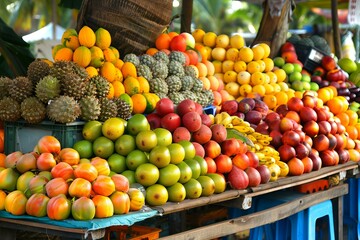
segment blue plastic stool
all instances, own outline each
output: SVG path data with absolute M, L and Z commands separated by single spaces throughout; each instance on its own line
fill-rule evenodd
M 359 204 L 360 194 L 360 179 L 358 178 L 350 178 L 347 180 L 348 184 L 349 190 L 348 194 L 344 196 L 343 207 L 344 211 L 343 218 L 344 223 L 347 227 L 347 232 L 348 240 L 356 240 L 360 238 L 360 208 Z
M 259 240 L 263 239 L 265 233 L 265 239 L 274 239 L 278 240 L 283 239 L 309 239 L 307 240 L 315 239 L 316 233 L 316 220 L 323 217 L 328 216 L 329 236 L 328 240 L 335 240 L 335 235 L 333 217 L 333 209 L 331 200 L 327 200 L 290 216 L 286 218 L 273 223 L 251 229 L 250 234 L 250 240 Z M 271 196 L 268 198 L 260 198 L 257 202 L 257 211 L 259 211 L 290 201 L 302 195 L 301 193 L 295 193 L 290 195 L 283 195 Z

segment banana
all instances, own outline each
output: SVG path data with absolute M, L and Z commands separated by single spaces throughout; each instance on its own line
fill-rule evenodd
M 232 118 L 232 122 L 231 123 L 235 126 L 242 125 L 244 121 L 244 120 L 236 116 L 233 116 Z
M 280 161 L 276 161 L 276 164 L 279 166 L 281 171 L 280 172 L 279 177 L 283 177 L 287 176 L 289 172 L 289 168 L 287 164 L 284 162 Z
M 272 182 L 271 178 L 272 179 L 274 180 L 272 181 L 277 180 L 281 172 L 281 170 L 279 166 L 275 163 L 269 165 L 267 165 L 270 171 L 271 175 L 270 182 L 271 180 Z
M 247 134 L 252 132 L 253 130 L 254 132 L 253 128 L 246 126 L 234 126 L 232 127 L 242 133 L 247 133 Z
M 230 125 L 232 120 L 230 114 L 229 116 L 223 117 L 221 123 L 223 125 L 226 127 L 229 123 Z
M 266 145 L 264 146 L 270 145 L 270 142 L 267 140 L 258 140 L 257 142 L 261 144 L 262 145 Z
M 263 135 L 263 134 L 256 132 L 255 132 L 250 135 L 254 136 L 257 140 L 262 139 Z
M 221 124 L 222 120 L 222 114 L 216 114 L 214 118 L 214 123 L 217 124 Z

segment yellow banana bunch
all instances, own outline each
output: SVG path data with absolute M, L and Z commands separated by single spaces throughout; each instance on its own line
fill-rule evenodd
M 287 176 L 289 172 L 289 168 L 287 164 L 288 163 L 286 163 L 282 161 L 276 161 L 276 163 L 280 168 L 281 171 L 280 172 L 279 177 L 283 177 Z

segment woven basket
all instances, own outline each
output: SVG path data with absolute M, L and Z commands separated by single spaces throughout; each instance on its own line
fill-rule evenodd
M 110 33 L 112 37 L 112 46 L 116 47 L 119 51 L 121 57 L 128 53 L 134 53 L 138 55 L 144 53 L 149 47 L 153 47 L 157 36 L 168 26 L 171 20 L 172 8 L 172 0 L 87 0 L 83 0 L 78 17 L 77 24 L 77 28 L 78 32 L 85 24 L 95 31 L 100 27 L 107 29 Z

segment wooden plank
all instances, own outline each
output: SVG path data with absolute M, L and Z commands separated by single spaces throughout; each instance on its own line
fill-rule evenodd
M 280 220 L 290 216 L 311 206 L 326 200 L 336 198 L 344 195 L 348 193 L 348 184 L 343 184 L 327 190 L 305 195 L 302 197 L 266 210 L 254 213 L 240 217 L 220 222 L 202 227 L 176 234 L 160 238 L 164 240 L 170 239 L 185 240 L 189 239 L 194 240 L 210 239 L 225 236 L 266 224 Z

